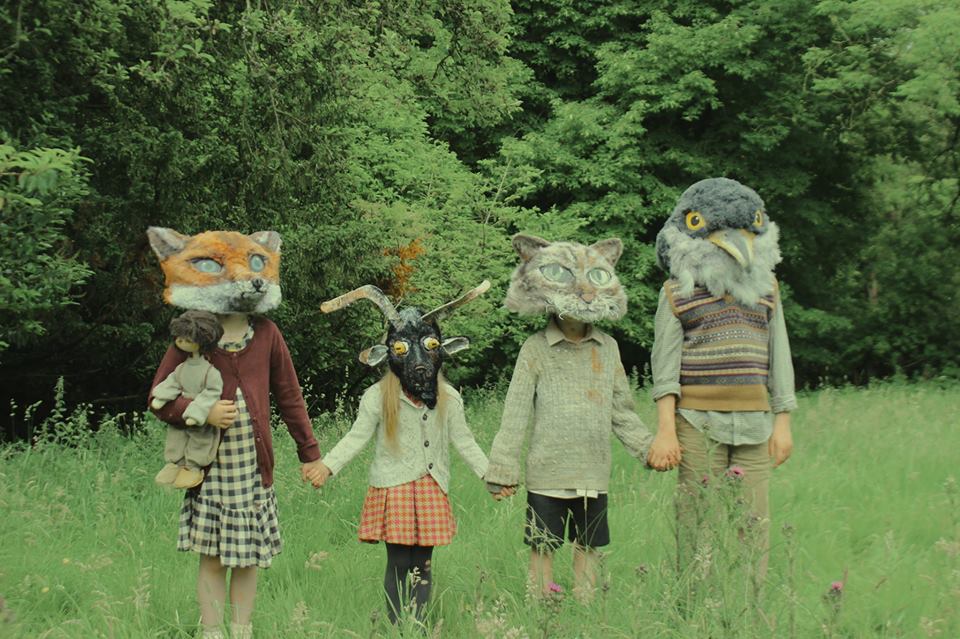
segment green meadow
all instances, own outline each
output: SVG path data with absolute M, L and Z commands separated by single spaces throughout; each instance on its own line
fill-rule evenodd
M 599 590 L 593 603 L 582 606 L 570 596 L 543 602 L 525 597 L 526 548 L 522 543 L 523 495 L 496 504 L 461 461 L 455 461 L 451 497 L 460 530 L 453 544 L 435 551 L 434 596 L 425 631 L 403 628 L 405 636 L 507 638 L 583 637 L 960 637 L 960 412 L 960 386 L 927 384 L 886 384 L 863 389 L 829 389 L 802 395 L 794 421 L 795 454 L 774 476 L 772 553 L 768 581 L 759 588 L 742 571 L 747 552 L 729 531 L 717 531 L 715 542 L 694 570 L 678 575 L 675 567 L 672 498 L 676 474 L 646 471 L 616 443 L 610 498 L 611 545 L 606 549 Z M 82 415 L 73 413 L 46 427 L 44 444 L 0 447 L 0 638 L 186 638 L 196 636 L 198 614 L 194 596 L 197 557 L 174 551 L 180 495 L 157 488 L 151 479 L 161 465 L 163 427 L 150 418 L 130 437 L 108 420 L 91 436 Z M 370 449 L 318 492 L 300 483 L 292 442 L 281 429 L 275 435 L 278 456 L 277 485 L 285 547 L 271 569 L 262 572 L 255 621 L 256 637 L 267 638 L 400 636 L 385 623 L 381 591 L 385 549 L 356 542 L 355 529 L 365 489 Z M 481 446 L 488 448 L 499 422 L 500 397 L 475 391 L 467 396 L 468 417 Z M 350 426 L 345 414 L 319 416 L 315 423 L 325 450 Z M 570 548 L 565 546 L 557 556 L 557 581 L 571 591 Z M 653 407 L 641 392 L 639 404 L 647 424 L 653 424 Z

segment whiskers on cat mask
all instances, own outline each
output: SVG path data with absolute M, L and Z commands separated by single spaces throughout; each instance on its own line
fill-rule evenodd
M 522 260 L 513 273 L 504 304 L 508 309 L 523 315 L 536 315 L 549 314 L 590 323 L 602 320 L 618 320 L 625 315 L 627 308 L 627 297 L 615 273 L 615 266 L 624 248 L 619 238 L 606 239 L 589 246 L 573 242 L 551 242 L 535 236 L 519 234 L 513 237 L 513 246 Z
M 366 299 L 377 305 L 387 320 L 387 332 L 384 343 L 375 345 L 361 352 L 359 356 L 360 361 L 372 367 L 387 361 L 391 371 L 399 378 L 401 386 L 410 395 L 420 400 L 432 410 L 438 403 L 438 377 L 443 361 L 451 355 L 469 347 L 469 340 L 465 337 L 455 337 L 444 340 L 438 322 L 456 309 L 486 292 L 490 287 L 490 282 L 485 280 L 477 287 L 458 298 L 427 313 L 416 307 L 405 307 L 398 310 L 380 289 L 372 285 L 366 285 L 322 304 L 320 309 L 325 313 L 337 311 L 361 299 Z

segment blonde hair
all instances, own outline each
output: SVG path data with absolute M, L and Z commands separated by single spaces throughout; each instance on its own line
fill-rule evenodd
M 396 446 L 400 400 L 402 389 L 399 379 L 389 368 L 380 382 L 382 405 L 381 410 L 382 422 L 385 429 L 385 439 L 392 448 Z M 445 420 L 447 397 L 445 387 L 446 383 L 441 371 L 437 378 L 437 389 L 436 418 L 438 424 L 443 424 Z

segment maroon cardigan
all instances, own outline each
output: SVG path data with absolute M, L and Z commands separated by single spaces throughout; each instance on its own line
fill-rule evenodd
M 267 318 L 252 318 L 255 333 L 247 347 L 238 352 L 229 352 L 219 348 L 205 355 L 223 376 L 222 399 L 235 400 L 238 386 L 242 391 L 253 425 L 258 467 L 264 487 L 273 485 L 274 458 L 270 423 L 270 393 L 272 392 L 283 419 L 297 445 L 299 460 L 305 463 L 321 459 L 319 446 L 314 436 L 292 360 L 282 335 L 276 325 Z M 191 401 L 181 396 L 153 412 L 163 421 L 174 426 L 185 427 L 183 412 Z M 162 382 L 188 355 L 171 344 L 155 375 L 151 388 Z

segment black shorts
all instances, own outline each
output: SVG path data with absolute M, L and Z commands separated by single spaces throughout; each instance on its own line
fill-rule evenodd
M 527 519 L 525 529 L 525 543 L 533 547 L 554 550 L 563 545 L 565 530 L 570 541 L 584 547 L 596 547 L 605 546 L 610 543 L 609 529 L 607 517 L 607 494 L 601 494 L 594 498 L 583 497 L 569 498 L 551 497 L 527 491 Z

